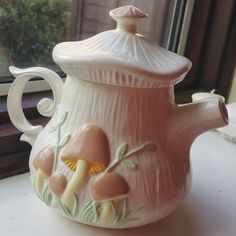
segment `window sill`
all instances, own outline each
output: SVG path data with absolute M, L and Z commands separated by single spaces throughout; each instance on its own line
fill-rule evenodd
M 215 132 L 209 132 L 200 136 L 193 145 L 191 151 L 191 157 L 193 176 L 192 187 L 190 192 L 185 200 L 174 212 L 171 216 L 157 223 L 135 229 L 117 231 L 111 230 L 100 229 L 96 227 L 91 227 L 68 220 L 52 211 L 36 197 L 31 186 L 29 173 L 5 179 L 0 181 L 0 209 L 0 220 L 1 224 L 0 231 L 0 235 L 15 236 L 31 235 L 38 236 L 46 236 L 57 235 L 64 236 L 68 235 L 101 236 L 118 236 L 122 235 L 127 236 L 159 235 L 174 235 L 179 236 L 186 235 L 191 236 L 196 235 L 207 236 L 235 235 L 236 229 L 235 221 L 236 217 L 236 207 L 235 202 L 236 188 L 232 187 L 236 185 L 236 174 L 235 169 L 236 161 L 235 157 L 236 149 L 236 145 L 229 142 L 223 139 Z

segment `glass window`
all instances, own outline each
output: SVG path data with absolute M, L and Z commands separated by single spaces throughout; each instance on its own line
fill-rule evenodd
M 149 17 L 145 22 L 140 22 L 138 31 L 162 46 L 176 51 L 176 36 L 181 29 L 182 25 L 173 24 L 177 15 L 180 19 L 183 15 L 187 1 L 171 0 L 151 0 L 147 1 L 139 0 L 130 1 L 124 0 L 31 0 L 0 0 L 0 83 L 11 82 L 13 79 L 8 70 L 9 65 L 14 65 L 21 68 L 33 66 L 46 66 L 58 72 L 60 69 L 54 64 L 51 56 L 53 48 L 57 43 L 70 40 L 81 40 L 89 37 L 102 31 L 115 28 L 115 23 L 109 15 L 109 10 L 113 9 L 119 6 L 133 3 L 137 7 L 148 13 Z
M 148 19 L 140 22 L 138 32 L 146 36 L 160 45 L 166 48 L 174 50 L 173 43 L 176 37 L 173 33 L 182 29 L 183 18 L 185 11 L 187 8 L 187 3 L 192 1 L 166 0 L 148 0 L 150 1 L 136 0 L 132 1 L 128 0 L 99 0 L 101 1 L 93 0 L 84 0 L 80 7 L 82 8 L 82 14 L 78 15 L 79 19 L 76 28 L 75 32 L 74 39 L 84 39 L 102 31 L 112 29 L 115 27 L 115 22 L 110 18 L 109 14 L 109 10 L 123 5 L 127 5 L 132 3 L 143 11 L 149 15 Z
M 19 67 L 40 66 L 54 67 L 51 55 L 52 49 L 57 43 L 68 40 L 69 36 L 70 5 L 71 1 L 67 0 L 0 0 L 0 83 L 7 82 L 11 79 L 8 69 L 9 65 L 14 65 Z

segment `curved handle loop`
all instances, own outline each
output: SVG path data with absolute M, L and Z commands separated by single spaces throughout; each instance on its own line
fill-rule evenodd
M 20 139 L 27 142 L 32 145 L 36 138 L 43 128 L 41 125 L 35 126 L 30 123 L 26 118 L 23 112 L 21 103 L 22 99 L 23 91 L 26 84 L 30 79 L 36 76 L 44 78 L 49 84 L 52 89 L 54 100 L 47 98 L 41 99 L 37 105 L 37 109 L 40 114 L 47 117 L 51 117 L 55 112 L 56 108 L 59 104 L 62 92 L 63 86 L 63 82 L 61 78 L 54 72 L 46 68 L 38 67 L 33 67 L 25 69 L 20 69 L 12 66 L 8 68 L 10 71 L 16 78 L 12 84 L 9 91 L 7 100 L 7 104 L 9 116 L 11 120 L 15 127 L 24 133 Z

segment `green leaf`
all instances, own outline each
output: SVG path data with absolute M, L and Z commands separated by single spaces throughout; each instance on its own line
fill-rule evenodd
M 68 135 L 64 136 L 64 137 L 59 143 L 58 147 L 63 147 L 67 144 L 70 139 L 71 135 Z
M 96 207 L 96 203 L 94 202 L 93 206 L 91 207 L 90 216 L 89 214 L 89 219 L 88 223 L 96 223 L 98 219 L 97 208 Z
M 42 199 L 49 207 L 51 204 L 52 198 L 53 198 L 52 194 L 49 189 L 48 185 L 46 185 L 43 191 L 42 198 Z
M 34 191 L 37 196 L 37 197 L 41 199 L 41 198 L 36 191 L 36 176 L 34 176 L 33 183 L 33 187 Z
M 144 207 L 144 205 L 133 209 L 126 215 L 126 219 L 130 218 L 132 215 L 132 217 L 140 212 Z
M 127 150 L 128 145 L 126 144 L 128 143 L 124 143 L 120 145 L 117 150 L 115 156 L 115 160 L 120 160 L 125 154 Z
M 87 213 L 86 217 L 85 218 L 85 222 L 91 224 L 93 220 L 93 215 L 92 208 L 90 208 L 90 209 Z
M 125 219 L 126 216 L 127 206 L 126 198 L 122 198 L 119 203 L 118 208 L 116 214 L 116 224 L 122 224 Z
M 69 208 L 60 201 L 60 199 L 58 199 L 58 202 L 60 206 L 66 214 L 67 215 L 73 217 L 75 214 L 77 210 L 78 206 L 77 194 L 75 193 L 73 193 L 73 202 L 74 200 L 73 204 L 73 208 L 71 209 Z
M 134 161 L 129 159 L 126 159 L 121 162 L 127 167 L 131 169 L 137 169 L 138 167 L 138 166 Z
M 110 224 L 116 224 L 117 220 L 116 215 L 116 210 L 114 205 L 112 201 L 110 203 L 112 207 L 112 213 L 113 211 L 112 218 L 110 221 Z
M 84 212 L 85 212 L 88 207 L 89 209 L 89 205 L 90 206 L 92 202 L 90 201 L 86 203 L 81 209 L 79 213 L 79 215 L 82 219 L 83 218 Z
M 121 200 L 121 204 L 119 206 L 120 210 L 119 208 L 120 214 L 120 221 L 126 220 L 125 219 L 127 212 L 127 199 L 125 198 Z
M 93 223 L 96 223 L 98 219 L 98 208 L 96 202 L 94 202 L 94 218 Z
M 56 143 L 55 142 L 49 146 L 53 147 L 55 149 L 59 148 L 58 147 Z
M 91 210 L 90 214 L 88 218 L 87 222 L 91 224 L 91 223 L 95 223 L 97 220 L 96 215 L 94 211 L 95 210 Z
M 91 213 L 92 206 L 90 206 L 90 207 L 85 210 L 87 211 L 84 211 L 83 219 L 86 223 L 87 222 L 89 217 Z
M 68 115 L 68 112 L 66 112 L 60 117 L 58 117 L 58 120 L 53 124 L 55 125 L 53 125 L 49 128 L 49 132 L 55 132 L 59 126 L 61 126 L 65 122 Z
M 61 201 L 57 196 L 56 200 L 57 199 L 58 204 L 63 211 L 67 216 L 71 216 L 71 212 Z
M 85 222 L 90 223 L 96 223 L 98 219 L 98 210 L 99 206 L 96 203 L 96 202 L 91 201 L 86 204 L 85 205 L 82 210 L 80 214 L 81 220 L 82 218 Z
M 48 191 L 46 200 L 46 204 L 49 206 L 50 206 L 52 201 L 53 197 L 52 193 L 49 191 Z
M 80 218 L 84 220 L 87 213 L 88 210 L 89 212 L 89 210 L 93 204 L 93 201 L 90 201 L 86 203 L 82 208 L 79 214 Z
M 53 126 L 49 128 L 49 132 L 53 133 L 54 132 L 56 131 L 58 127 L 55 125 L 53 125 Z
M 65 112 L 58 120 L 58 126 L 62 126 L 60 125 L 64 124 L 65 120 L 66 121 L 68 114 L 68 112 Z
M 78 197 L 76 193 L 73 193 L 74 201 L 73 207 L 75 208 L 71 209 L 71 215 L 74 216 L 75 215 L 78 208 Z
M 48 206 L 49 204 L 48 198 L 48 194 L 50 191 L 49 192 L 49 187 L 50 186 L 46 185 L 43 190 L 42 199 Z

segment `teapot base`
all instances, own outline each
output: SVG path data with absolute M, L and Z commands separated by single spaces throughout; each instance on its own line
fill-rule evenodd
M 140 227 L 156 223 L 161 220 L 171 215 L 175 210 L 178 206 L 181 201 L 181 199 L 177 200 L 171 202 L 165 206 L 155 211 L 157 212 L 157 216 L 154 220 L 153 215 L 153 213 L 150 214 L 147 212 L 142 213 L 139 219 L 134 219 L 126 224 L 113 224 L 115 225 L 110 224 L 90 223 L 81 220 L 77 217 L 71 217 L 61 212 L 62 211 L 54 206 L 49 207 L 58 214 L 68 219 L 78 223 L 94 227 L 108 229 L 128 229 Z

